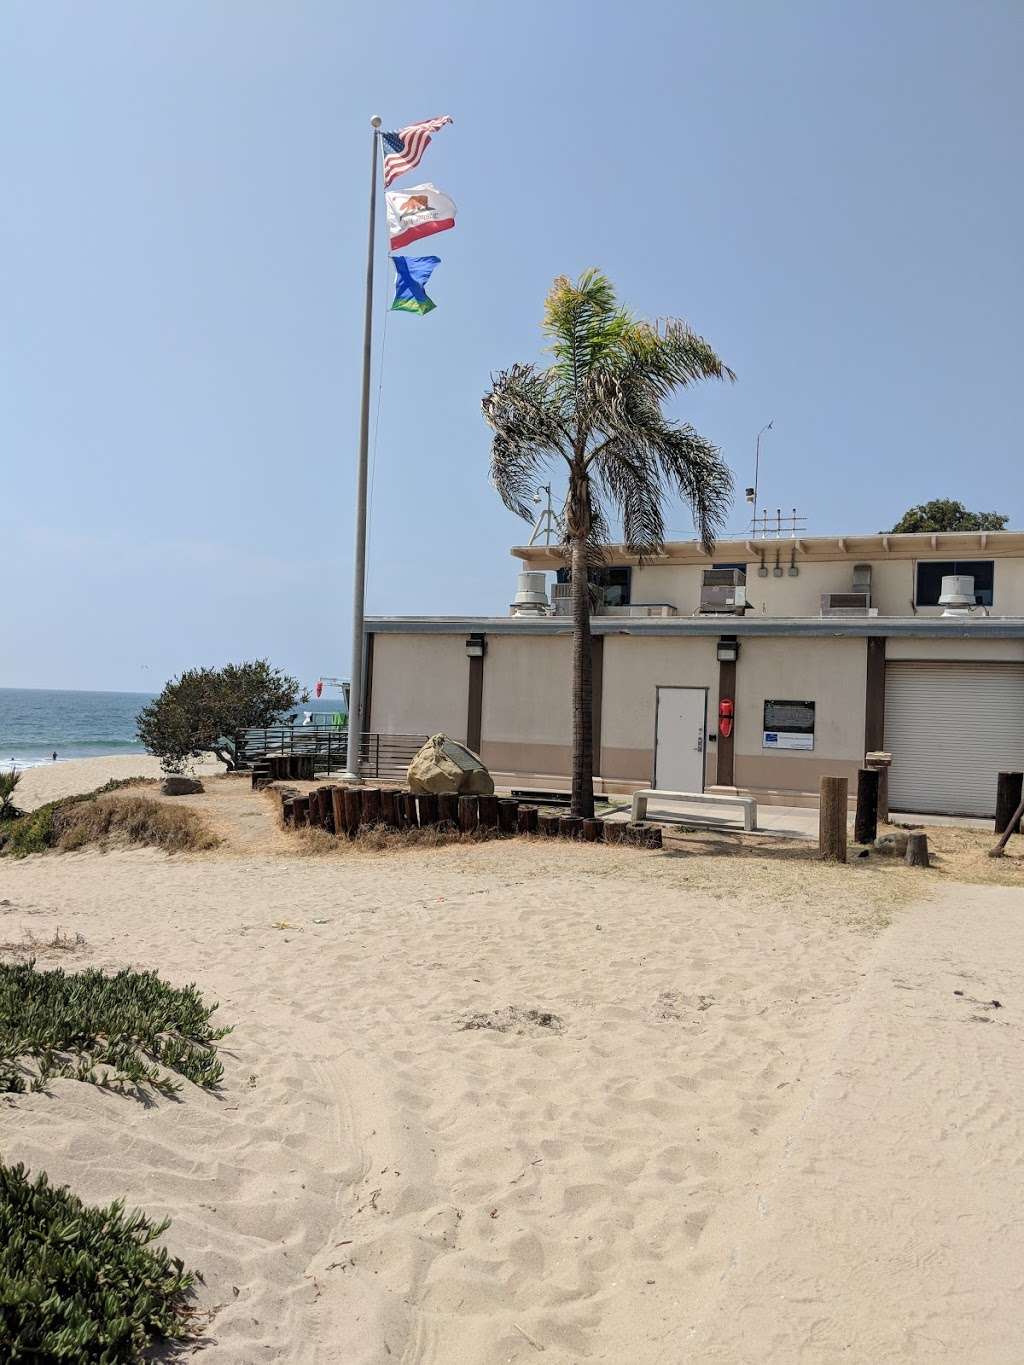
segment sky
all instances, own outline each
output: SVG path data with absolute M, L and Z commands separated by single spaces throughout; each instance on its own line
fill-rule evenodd
M 458 202 L 458 227 L 428 244 L 439 257 L 429 317 L 387 312 L 391 275 L 383 232 L 378 237 L 367 612 L 374 614 L 504 614 L 519 564 L 507 554 L 530 530 L 504 509 L 488 481 L 488 434 L 478 406 L 492 373 L 516 361 L 543 360 L 540 313 L 551 279 L 598 265 L 641 317 L 683 316 L 737 373 L 737 383 L 688 389 L 669 408 L 719 444 L 740 488 L 752 481 L 755 435 L 764 424 L 760 503 L 803 514 L 809 534 L 873 532 L 890 527 L 910 504 L 948 495 L 1024 526 L 1021 381 L 1024 7 L 1016 0 L 775 0 L 459 3 L 361 5 L 330 0 L 6 1 L 0 9 L 0 310 L 0 523 L 4 568 L 0 613 L 0 685 L 153 690 L 185 668 L 266 656 L 304 681 L 348 672 L 371 114 L 391 128 L 446 112 L 454 118 L 399 187 L 432 180 Z M 693 533 L 687 509 L 674 505 L 668 525 L 680 539 Z

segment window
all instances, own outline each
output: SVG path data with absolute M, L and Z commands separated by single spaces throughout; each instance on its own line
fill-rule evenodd
M 994 560 L 967 561 L 935 561 L 918 561 L 916 568 L 916 585 L 915 604 L 919 606 L 938 606 L 941 593 L 941 579 L 945 576 L 958 575 L 974 577 L 975 605 L 991 606 L 993 602 Z
M 814 748 L 815 702 L 804 700 L 769 700 L 764 701 L 762 749 L 791 749 L 810 750 Z
M 592 569 L 589 574 L 589 582 L 600 590 L 602 603 L 606 607 L 626 606 L 630 604 L 631 568 L 627 566 Z M 564 567 L 557 570 L 556 581 L 560 583 L 571 583 L 571 571 Z

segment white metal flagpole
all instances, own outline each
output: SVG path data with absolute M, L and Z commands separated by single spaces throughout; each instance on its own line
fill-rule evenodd
M 353 585 L 352 637 L 346 766 L 346 777 L 359 781 L 359 758 L 363 728 L 364 614 L 366 555 L 367 490 L 374 264 L 378 146 L 381 117 L 371 117 L 372 137 L 371 172 L 364 327 L 361 415 L 357 481 Z

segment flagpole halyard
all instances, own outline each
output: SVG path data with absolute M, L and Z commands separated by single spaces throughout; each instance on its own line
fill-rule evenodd
M 372 317 L 379 133 L 382 120 L 375 114 L 370 120 L 372 131 L 371 170 L 364 326 L 360 434 L 357 469 L 351 660 L 346 767 L 346 776 L 359 781 L 359 758 L 363 728 L 364 617 L 366 564 L 367 492 L 370 392 L 372 357 Z

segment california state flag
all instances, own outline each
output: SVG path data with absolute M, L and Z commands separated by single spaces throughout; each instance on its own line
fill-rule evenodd
M 432 184 L 427 183 L 399 191 L 386 192 L 387 217 L 391 251 L 397 250 L 418 239 L 455 227 L 456 208 L 454 202 Z

